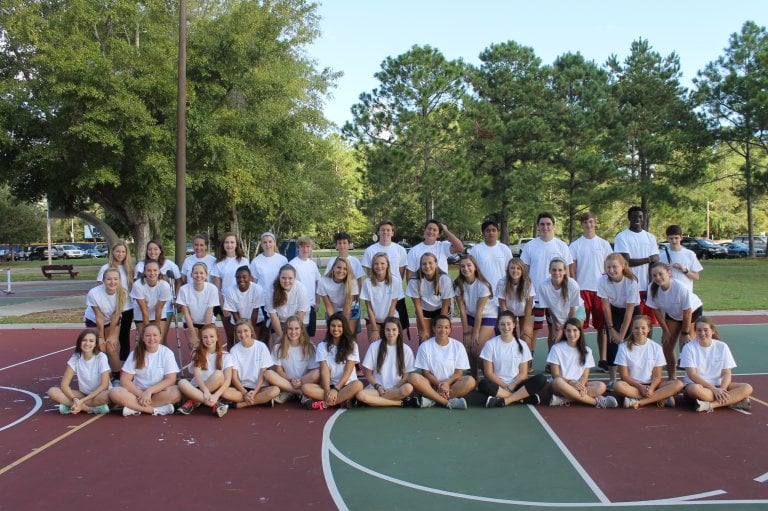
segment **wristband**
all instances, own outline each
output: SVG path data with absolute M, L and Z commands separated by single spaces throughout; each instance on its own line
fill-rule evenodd
M 377 384 L 374 384 L 374 389 L 378 390 L 377 391 L 381 389 L 382 387 L 379 383 L 375 383 Z
M 338 391 L 337 387 L 335 385 L 331 385 L 329 391 L 331 390 L 335 390 Z

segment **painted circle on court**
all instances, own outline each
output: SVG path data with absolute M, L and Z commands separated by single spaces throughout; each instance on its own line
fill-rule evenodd
M 15 393 L 25 394 L 33 399 L 33 406 L 26 413 L 10 423 L 0 426 L 0 432 L 11 428 L 24 421 L 36 413 L 42 406 L 42 399 L 35 393 L 22 389 L 12 387 L 0 386 L 0 395 L 6 394 L 12 397 L 6 402 L 10 404 L 12 409 L 19 404 L 18 396 L 13 397 Z M 27 400 L 20 400 L 26 404 Z

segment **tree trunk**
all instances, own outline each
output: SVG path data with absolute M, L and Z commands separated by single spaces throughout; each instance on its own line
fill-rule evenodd
M 111 227 L 99 217 L 92 213 L 87 211 L 76 212 L 76 216 L 95 226 L 102 234 L 110 247 L 114 245 L 119 239 L 119 237 Z
M 748 251 L 750 257 L 756 257 L 753 236 L 753 223 L 752 198 L 751 153 L 750 142 L 746 141 L 745 162 L 745 191 L 747 202 L 747 217 Z
M 499 223 L 501 238 L 501 242 L 508 245 L 509 243 L 509 228 L 508 224 L 509 206 L 509 200 L 505 197 L 502 201 L 501 206 L 501 210 L 499 216 Z

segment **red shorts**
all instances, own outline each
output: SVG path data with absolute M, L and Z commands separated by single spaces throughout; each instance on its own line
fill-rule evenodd
M 658 325 L 657 319 L 654 313 L 654 309 L 647 306 L 646 303 L 646 299 L 647 291 L 640 291 L 639 293 L 641 301 L 640 306 L 640 310 L 641 314 L 648 316 L 651 318 L 652 325 Z
M 580 296 L 584 303 L 586 316 L 582 326 L 586 329 L 590 324 L 590 317 L 591 319 L 591 325 L 598 331 L 604 329 L 605 321 L 601 300 L 597 295 L 597 291 L 585 290 L 580 290 Z

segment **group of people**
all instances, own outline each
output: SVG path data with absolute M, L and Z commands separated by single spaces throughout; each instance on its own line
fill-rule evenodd
M 708 411 L 721 406 L 749 409 L 750 385 L 730 380 L 735 362 L 712 321 L 702 315 L 702 303 L 692 290 L 702 268 L 694 254 L 680 245 L 683 230 L 673 225 L 666 230 L 669 247 L 660 252 L 654 236 L 643 229 L 643 211 L 635 206 L 628 211 L 629 227 L 616 236 L 614 247 L 596 234 L 596 217 L 589 212 L 580 217 L 584 235 L 569 245 L 554 236 L 555 218 L 545 211 L 537 219 L 538 236 L 525 245 L 518 259 L 498 240 L 499 226 L 492 219 L 482 223 L 483 241 L 464 253 L 464 244 L 444 225 L 432 219 L 425 224 L 424 240 L 409 251 L 393 241 L 394 225 L 385 219 L 377 227 L 378 240 L 366 249 L 361 262 L 350 254 L 350 236 L 340 232 L 335 238 L 338 255 L 330 260 L 323 275 L 311 257 L 312 241 L 308 236 L 297 239 L 298 255 L 290 261 L 276 251 L 276 237 L 267 231 L 260 238 L 261 252 L 249 262 L 238 236 L 225 232 L 211 257 L 206 236 L 195 236 L 192 254 L 180 268 L 165 257 L 161 243 L 149 241 L 145 260 L 133 267 L 126 243 L 112 245 L 109 260 L 98 274 L 99 285 L 88 292 L 85 324 L 61 384 L 48 392 L 64 413 L 107 413 L 110 402 L 123 407 L 123 415 L 174 413 L 188 414 L 203 405 L 221 418 L 229 409 L 299 400 L 308 408 L 319 409 L 359 402 L 374 406 L 467 408 L 465 396 L 476 389 L 486 396 L 486 407 L 502 407 L 513 403 L 562 405 L 574 402 L 605 408 L 619 406 L 612 392 L 630 409 L 651 404 L 670 407 L 681 392 L 694 401 L 697 411 Z M 190 378 L 176 381 L 180 368 L 166 343 L 174 302 L 183 318 L 185 338 L 191 350 Z M 610 373 L 608 384 L 588 379 L 595 362 L 583 332 L 590 322 L 598 333 L 599 367 Z M 536 333 L 547 322 L 547 375 L 531 373 Z M 412 300 L 419 346 L 415 355 L 403 338 L 411 335 L 405 296 Z M 325 310 L 326 336 L 313 345 L 319 301 Z M 363 318 L 370 343 L 362 363 L 356 340 Z M 454 299 L 461 319 L 462 341 L 451 338 Z M 458 278 L 448 277 L 448 256 L 460 253 Z M 649 338 L 654 324 L 661 326 L 661 345 Z M 131 323 L 136 325 L 136 347 L 130 352 Z M 219 317 L 224 327 L 224 339 L 213 322 Z M 677 376 L 678 365 L 686 371 L 682 383 Z M 79 389 L 71 387 L 76 374 Z

